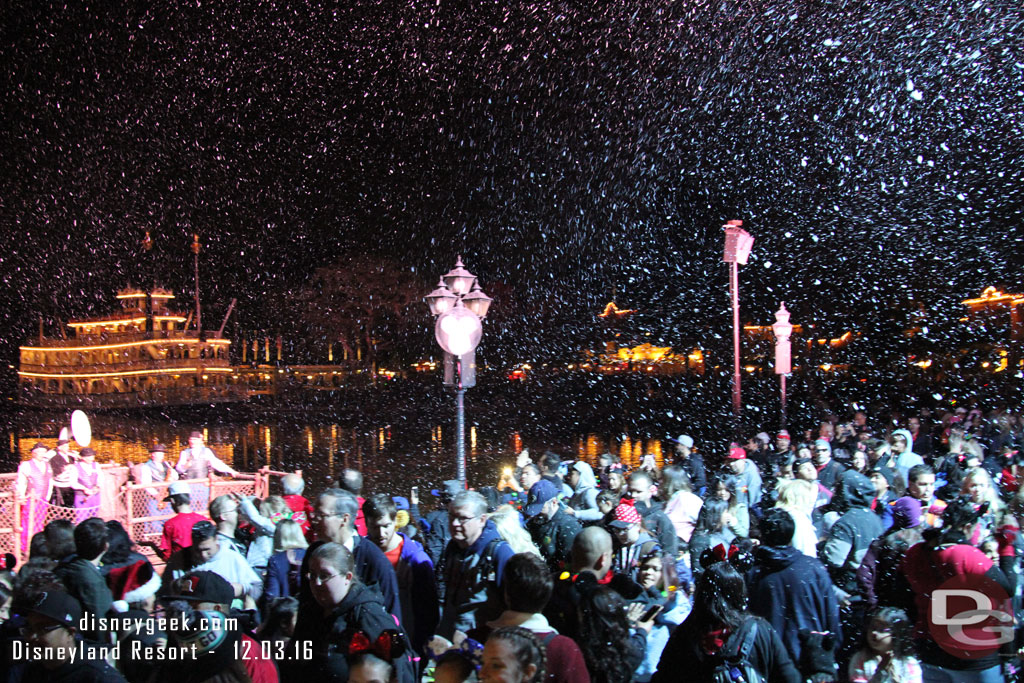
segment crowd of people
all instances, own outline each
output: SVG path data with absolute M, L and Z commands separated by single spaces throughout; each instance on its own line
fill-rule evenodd
M 795 439 L 786 431 L 758 434 L 722 453 L 703 452 L 689 435 L 676 436 L 672 454 L 644 456 L 633 470 L 609 452 L 591 462 L 523 451 L 492 487 L 448 481 L 421 506 L 416 487 L 407 498 L 394 491 L 364 491 L 361 472 L 346 469 L 333 486 L 308 496 L 299 474 L 282 477 L 280 493 L 260 500 L 234 493 L 206 501 L 183 481 L 206 467 L 233 473 L 197 440 L 171 469 L 159 444 L 137 478 L 163 483 L 174 516 L 162 524 L 158 563 L 140 553 L 121 524 L 96 517 L 51 521 L 32 536 L 30 560 L 19 568 L 10 555 L 0 563 L 0 638 L 4 681 L 271 682 L 282 680 L 381 682 L 439 681 L 614 683 L 655 681 L 884 682 L 1017 680 L 1020 575 L 1024 422 L 1012 412 L 959 410 L 874 423 L 860 410 L 846 422 L 831 417 Z M 976 600 L 960 613 L 934 607 L 950 588 L 991 598 L 987 609 Z M 23 496 L 44 477 L 34 453 L 18 483 Z M 75 495 L 94 496 L 88 476 L 62 480 L 51 474 L 46 500 L 67 480 L 80 483 Z

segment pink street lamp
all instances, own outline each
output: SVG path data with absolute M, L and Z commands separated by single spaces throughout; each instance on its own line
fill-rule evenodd
M 741 411 L 740 336 L 738 286 L 738 264 L 746 264 L 753 244 L 754 238 L 742 229 L 742 220 L 731 220 L 723 226 L 725 233 L 725 246 L 723 262 L 730 263 L 730 287 L 733 315 L 734 366 L 733 389 L 733 409 L 734 415 L 739 416 Z
M 457 479 L 465 485 L 466 479 L 464 399 L 465 389 L 475 386 L 475 350 L 481 340 L 482 332 L 481 320 L 486 316 L 492 301 L 480 288 L 475 275 L 465 269 L 459 256 L 455 268 L 441 278 L 437 288 L 425 297 L 431 313 L 437 319 L 435 325 L 435 338 L 445 353 L 445 384 L 456 387 L 456 457 Z
M 780 379 L 781 413 L 781 427 L 786 428 L 786 407 L 787 403 L 786 386 L 786 375 L 792 372 L 791 355 L 791 337 L 793 326 L 790 322 L 790 314 L 785 307 L 783 301 L 779 310 L 775 313 L 776 321 L 772 327 L 776 339 L 775 352 L 775 373 L 779 375 Z

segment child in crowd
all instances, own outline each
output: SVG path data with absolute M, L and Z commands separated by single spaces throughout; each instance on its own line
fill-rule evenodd
M 852 657 L 849 667 L 849 680 L 853 683 L 922 683 L 922 669 L 912 650 L 910 621 L 903 610 L 892 607 L 880 607 L 871 612 L 865 634 L 865 646 Z

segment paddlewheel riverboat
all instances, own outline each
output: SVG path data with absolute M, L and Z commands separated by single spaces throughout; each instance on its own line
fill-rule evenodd
M 41 330 L 38 338 L 20 348 L 19 400 L 23 405 L 45 408 L 83 408 L 88 410 L 217 403 L 246 400 L 246 388 L 231 384 L 230 340 L 221 338 L 221 332 L 190 329 L 191 317 L 171 311 L 168 304 L 176 297 L 170 291 L 158 288 L 148 292 L 136 289 L 121 290 L 117 295 L 122 307 L 118 313 L 108 317 L 73 320 L 68 323 L 71 334 L 62 333 L 60 338 L 45 338 Z

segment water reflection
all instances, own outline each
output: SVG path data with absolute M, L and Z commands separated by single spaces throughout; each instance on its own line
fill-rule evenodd
M 302 470 L 308 484 L 307 491 L 316 492 L 333 482 L 347 466 L 363 471 L 366 492 L 383 491 L 405 496 L 414 484 L 425 491 L 454 476 L 454 426 L 446 423 L 421 426 L 322 423 L 281 417 L 271 420 L 200 425 L 166 419 L 100 415 L 91 417 L 94 437 L 91 446 L 97 450 L 99 461 L 129 464 L 146 461 L 150 444 L 159 442 L 167 445 L 169 458 L 175 463 L 179 452 L 188 446 L 187 435 L 198 428 L 216 454 L 243 472 L 266 467 L 278 471 Z M 550 448 L 565 458 L 581 459 L 593 465 L 602 452 L 616 453 L 629 467 L 637 467 L 645 454 L 652 454 L 660 467 L 664 462 L 664 453 L 671 453 L 671 444 L 657 439 L 625 434 L 582 433 L 559 440 L 524 428 L 515 430 L 483 424 L 468 426 L 466 443 L 468 472 L 472 486 L 494 485 L 503 466 L 513 466 L 517 452 L 528 447 L 535 458 Z M 12 472 L 19 460 L 28 458 L 32 445 L 39 440 L 54 448 L 64 418 L 30 415 L 3 426 L 9 437 L 0 442 L 8 447 L 4 469 Z

